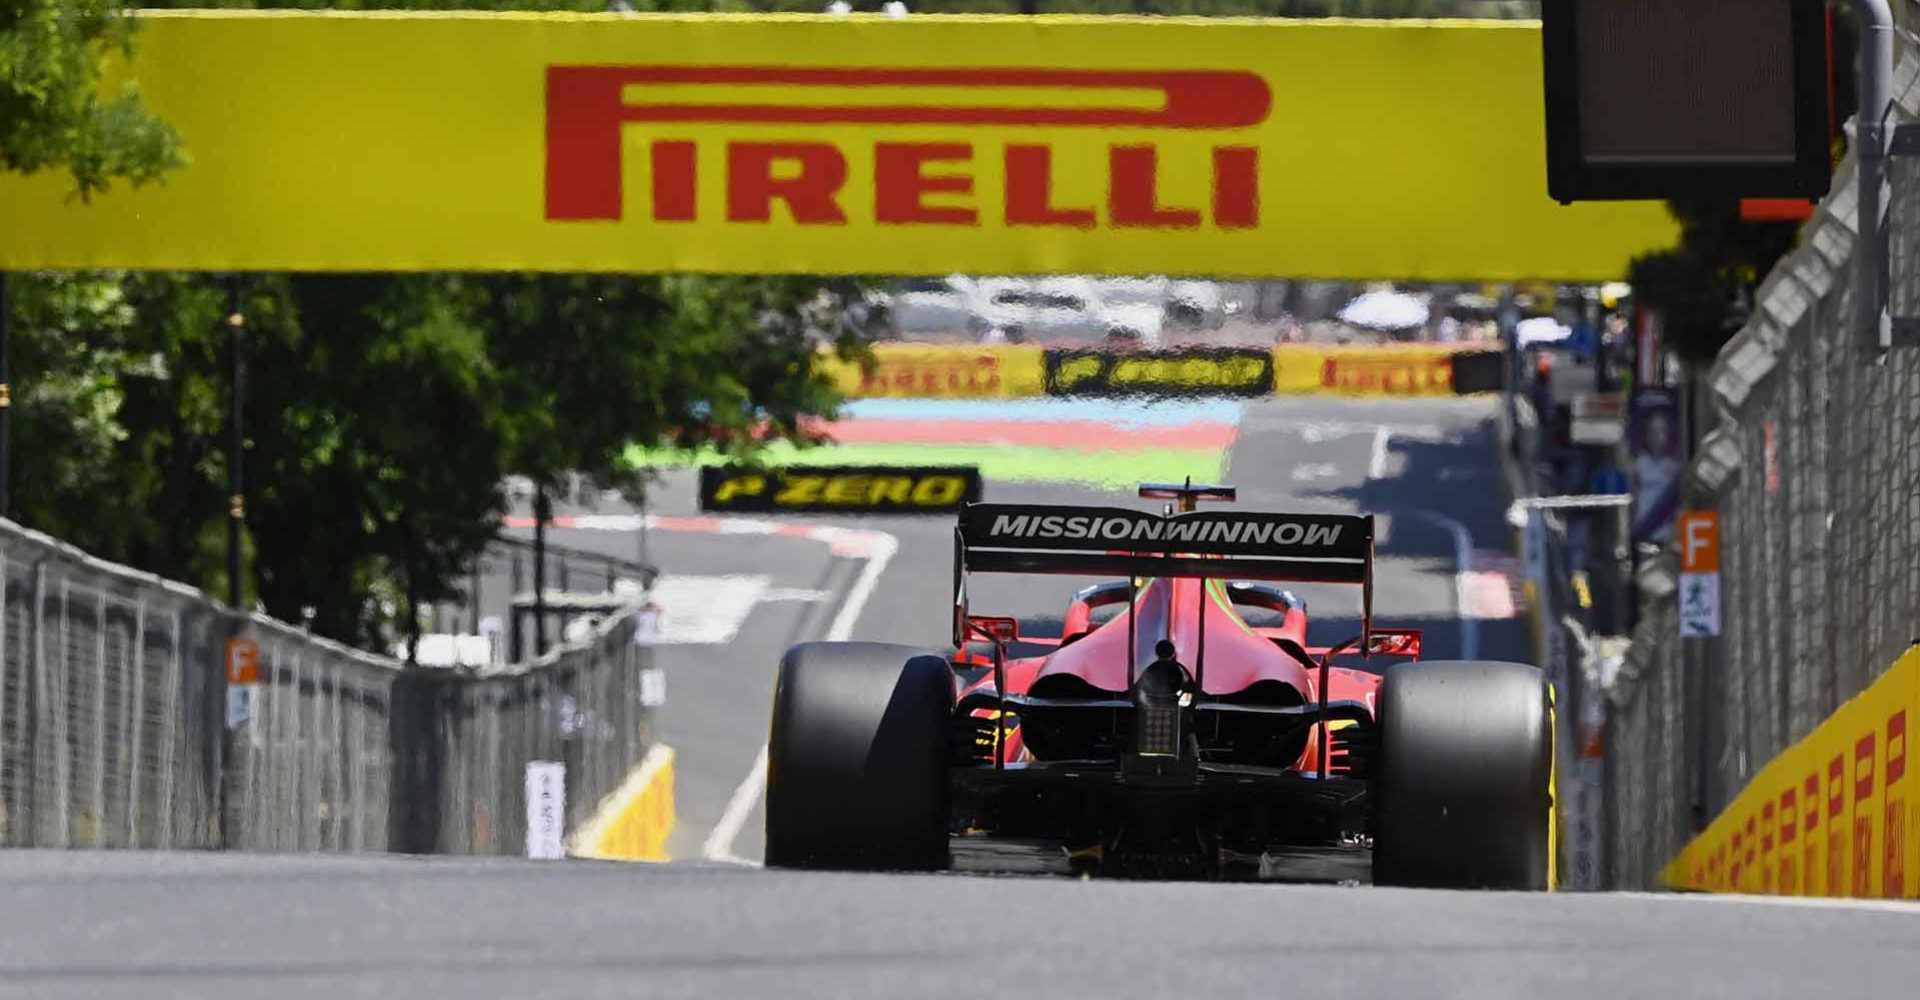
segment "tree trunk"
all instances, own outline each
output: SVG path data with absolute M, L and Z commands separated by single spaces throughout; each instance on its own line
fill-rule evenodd
M 533 560 L 533 575 L 534 659 L 540 657 L 547 651 L 545 594 L 546 586 L 546 530 L 551 517 L 551 501 L 547 488 L 543 483 L 535 486 L 534 506 L 536 523 L 535 528 Z
M 403 566 L 405 589 L 407 643 L 406 648 L 406 662 L 409 667 L 418 667 L 417 651 L 420 634 L 420 624 L 418 602 L 418 563 L 417 548 L 411 524 L 410 509 L 403 507 L 401 514 L 401 531 L 403 546 Z

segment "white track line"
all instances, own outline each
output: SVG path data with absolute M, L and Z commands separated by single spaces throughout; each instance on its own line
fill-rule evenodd
M 1475 660 L 1479 655 L 1479 621 L 1472 613 L 1471 595 L 1473 568 L 1473 545 L 1470 531 L 1461 523 L 1449 516 L 1422 510 L 1412 512 L 1422 519 L 1439 526 L 1451 533 L 1455 547 L 1454 599 L 1460 631 L 1460 659 Z M 1377 425 L 1374 430 L 1368 473 L 1369 481 L 1385 478 L 1391 429 L 1385 425 Z
M 732 850 L 734 842 L 750 817 L 763 791 L 768 767 L 768 747 L 763 743 L 747 776 L 734 791 L 722 816 L 713 828 L 702 846 L 702 857 L 709 861 L 748 865 L 755 863 L 734 855 Z
M 1423 510 L 1413 512 L 1419 517 L 1443 528 L 1452 534 L 1455 547 L 1456 572 L 1454 576 L 1456 615 L 1460 629 L 1460 659 L 1475 660 L 1479 655 L 1479 620 L 1473 613 L 1473 603 L 1471 597 L 1473 569 L 1473 547 L 1470 532 L 1462 523 L 1445 515 Z
M 768 747 L 763 745 L 746 777 L 734 791 L 725 810 L 702 846 L 702 857 L 708 861 L 747 865 L 758 864 L 734 855 L 733 846 L 764 792 L 768 762 Z M 897 537 L 879 532 L 866 532 L 870 546 L 861 573 L 852 586 L 824 637 L 825 641 L 845 641 L 850 637 L 859 617 L 898 546 Z
M 1377 480 L 1385 478 L 1388 455 L 1388 447 L 1391 431 L 1386 425 L 1375 426 L 1368 470 L 1368 480 Z
M 1920 916 L 1920 900 L 1909 901 L 1888 899 L 1769 896 L 1741 894 L 1620 892 L 1611 894 L 1614 898 L 1628 898 L 1667 901 L 1684 901 L 1731 904 L 1746 904 L 1796 908 L 1833 909 L 1878 912 L 1888 912 Z

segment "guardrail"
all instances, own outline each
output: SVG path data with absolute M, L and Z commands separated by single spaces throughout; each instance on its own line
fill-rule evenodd
M 578 827 L 645 756 L 653 738 L 649 648 L 635 643 L 636 614 L 618 613 L 587 637 L 525 664 L 472 671 L 406 667 L 398 661 L 355 651 L 259 615 L 242 616 L 187 587 L 91 557 L 56 540 L 0 519 L 0 846 L 227 848 L 257 850 L 519 853 L 525 850 L 524 770 L 529 761 L 564 762 L 569 827 Z M 227 650 L 230 639 L 251 639 L 258 652 L 255 683 L 228 685 Z
M 1677 623 L 1674 553 L 1665 551 L 1646 572 L 1641 620 L 1611 696 L 1608 724 L 1609 872 L 1613 886 L 1646 886 L 1661 879 L 1692 888 L 1844 895 L 1910 895 L 1918 879 L 1888 877 L 1920 869 L 1920 809 L 1893 814 L 1917 778 L 1905 758 L 1906 726 L 1920 721 L 1920 694 L 1895 686 L 1883 713 L 1855 712 L 1856 704 L 1882 704 L 1882 680 L 1920 636 L 1920 353 L 1903 349 L 1882 355 L 1850 333 L 1854 171 L 1843 164 L 1834 191 L 1803 230 L 1802 246 L 1777 266 L 1760 288 L 1752 320 L 1723 350 L 1706 381 L 1718 422 L 1702 443 L 1690 470 L 1689 505 L 1721 515 L 1722 636 L 1682 640 Z M 1920 297 L 1920 234 L 1909 197 L 1895 207 L 1894 302 L 1908 310 Z M 1846 841 L 1831 845 L 1812 868 L 1784 869 L 1772 856 L 1818 832 L 1823 841 L 1833 823 L 1845 823 Z M 1920 55 L 1904 40 L 1894 97 L 1908 115 L 1920 114 Z M 1920 160 L 1893 161 L 1895 191 L 1920 192 Z

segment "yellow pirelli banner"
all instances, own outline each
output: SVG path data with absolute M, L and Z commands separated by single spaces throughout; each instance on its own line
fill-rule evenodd
M 1452 359 L 1456 354 L 1474 349 L 1466 344 L 1412 343 L 1389 345 L 1281 345 L 1274 349 L 1274 395 L 1421 396 L 1454 396 Z
M 873 346 L 871 364 L 865 366 L 833 359 L 822 364 L 833 378 L 838 389 L 848 397 L 967 398 L 1030 397 L 1044 395 L 1042 347 L 1029 345 L 944 345 L 905 343 L 882 343 Z
M 1706 891 L 1841 897 L 1920 898 L 1920 810 L 1915 809 L 1916 761 L 1909 751 L 1912 728 L 1920 719 L 1920 647 L 1914 648 L 1858 697 L 1846 703 L 1817 729 L 1764 766 L 1726 809 L 1665 868 L 1661 879 L 1674 887 Z
M 0 268 L 694 271 L 749 273 L 1158 273 L 1346 278 L 1603 280 L 1620 277 L 1631 255 L 1671 244 L 1678 230 L 1659 203 L 1555 205 L 1546 195 L 1540 40 L 1537 23 L 934 16 L 884 17 L 179 11 L 143 13 L 135 60 L 112 81 L 135 80 L 151 107 L 179 130 L 194 161 L 160 185 L 76 202 L 58 173 L 0 180 Z

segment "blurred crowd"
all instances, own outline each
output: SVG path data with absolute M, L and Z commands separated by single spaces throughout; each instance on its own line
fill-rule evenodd
M 1104 344 L 1111 347 L 1149 349 L 1212 345 L 1245 346 L 1284 343 L 1360 344 L 1421 342 L 1497 344 L 1499 289 L 1472 285 L 1398 285 L 1302 281 L 1225 282 L 1149 276 L 1127 277 L 1059 276 L 1029 277 L 952 276 L 901 281 L 874 297 L 873 305 L 884 309 L 891 339 L 944 343 Z

